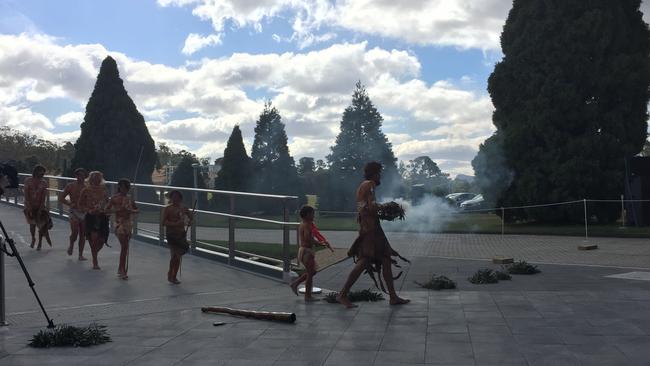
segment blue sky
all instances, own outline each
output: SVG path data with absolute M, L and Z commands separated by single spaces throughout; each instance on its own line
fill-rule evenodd
M 265 100 L 271 100 L 281 113 L 289 134 L 290 150 L 296 159 L 305 155 L 323 159 L 334 140 L 343 109 L 348 105 L 355 82 L 361 79 L 385 120 L 384 129 L 402 161 L 427 154 L 449 173 L 472 174 L 470 163 L 480 143 L 494 131 L 490 119 L 493 108 L 486 91 L 487 78 L 501 56 L 497 39 L 511 3 L 507 0 L 405 0 L 397 3 L 384 0 L 244 0 L 115 0 L 109 1 L 57 0 L 0 0 L 0 74 L 7 75 L 0 85 L 0 125 L 27 130 L 54 141 L 75 141 L 101 60 L 110 53 L 117 61 L 127 89 L 144 117 L 155 140 L 178 149 L 187 148 L 202 156 L 220 157 L 232 127 L 239 123 L 248 144 L 252 141 L 254 122 Z

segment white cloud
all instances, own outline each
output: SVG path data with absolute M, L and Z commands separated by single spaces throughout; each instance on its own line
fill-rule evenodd
M 68 112 L 56 118 L 55 121 L 58 125 L 70 126 L 74 125 L 75 126 L 79 126 L 83 121 L 85 114 L 81 112 Z
M 192 33 L 187 37 L 183 48 L 181 52 L 184 54 L 189 56 L 203 48 L 211 46 L 219 45 L 222 43 L 221 38 L 221 34 L 212 34 L 204 37 L 198 34 Z
M 470 149 L 475 151 L 480 141 L 491 133 L 490 115 L 493 109 L 488 97 L 445 81 L 429 84 L 419 79 L 421 66 L 417 56 L 407 51 L 369 48 L 365 42 L 335 44 L 321 50 L 299 53 L 236 54 L 216 59 L 204 59 L 184 66 L 174 67 L 137 60 L 117 52 L 110 52 L 100 45 L 62 45 L 50 36 L 0 36 L 0 71 L 7 70 L 12 62 L 19 65 L 0 80 L 0 106 L 5 113 L 0 123 L 17 126 L 25 123 L 40 135 L 59 140 L 77 136 L 57 134 L 57 126 L 78 123 L 84 116 L 78 111 L 56 117 L 56 126 L 46 117 L 27 108 L 36 100 L 63 98 L 84 105 L 91 94 L 99 66 L 108 53 L 116 60 L 127 91 L 148 121 L 147 125 L 155 140 L 168 142 L 170 146 L 192 147 L 199 156 L 220 157 L 233 125 L 240 124 L 247 145 L 252 141 L 254 124 L 262 109 L 264 100 L 252 99 L 245 90 L 253 87 L 272 97 L 273 104 L 279 109 L 286 127 L 291 151 L 296 159 L 305 156 L 324 158 L 337 135 L 343 110 L 349 105 L 355 82 L 360 79 L 366 85 L 372 100 L 386 118 L 384 126 L 399 158 L 405 159 L 420 155 L 429 155 L 434 159 L 450 159 L 455 152 L 459 159 L 467 159 Z

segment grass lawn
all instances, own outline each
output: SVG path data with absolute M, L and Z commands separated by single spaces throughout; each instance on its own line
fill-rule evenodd
M 488 213 L 470 213 L 443 217 L 434 225 L 429 224 L 413 225 L 407 220 L 403 222 L 387 223 L 383 224 L 385 231 L 408 231 L 423 232 L 501 234 L 502 224 L 498 216 Z M 505 224 L 505 234 L 557 235 L 568 236 L 585 236 L 584 225 L 579 224 L 567 225 L 560 225 L 525 223 Z M 605 225 L 589 224 L 589 236 L 612 237 L 650 237 L 650 227 L 631 227 L 621 228 L 620 223 Z M 343 231 L 356 231 L 358 228 L 355 215 L 329 216 L 321 216 L 316 218 L 316 222 L 320 230 Z M 228 227 L 228 219 L 220 216 L 205 215 L 199 215 L 198 222 L 199 226 L 222 227 Z M 235 224 L 237 229 L 281 229 L 281 225 L 252 221 L 236 220 Z M 139 216 L 139 222 L 159 223 L 159 212 L 142 210 Z M 282 221 L 282 216 L 255 216 L 261 218 Z M 295 217 L 290 217 L 290 221 L 295 222 L 299 220 Z

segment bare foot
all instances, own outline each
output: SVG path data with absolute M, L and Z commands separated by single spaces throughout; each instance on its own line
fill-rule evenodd
M 41 244 L 38 244 L 37 248 L 35 249 L 38 251 L 42 250 L 41 249 Z
M 128 276 L 125 274 L 123 274 L 123 275 L 119 277 L 123 280 L 128 280 Z
M 85 261 L 88 259 L 83 256 L 79 256 L 78 259 L 78 261 Z
M 96 265 L 91 269 L 96 270 L 101 270 L 101 268 L 97 265 Z
M 73 245 L 70 245 L 67 251 L 67 253 L 70 257 L 73 253 Z
M 298 290 L 298 284 L 296 283 L 291 283 L 290 286 L 291 289 L 296 296 L 298 296 L 299 295 Z
M 340 294 L 339 293 L 336 297 L 337 302 L 341 303 L 343 305 L 347 308 L 355 308 L 359 306 L 357 305 L 352 303 L 347 297 Z
M 34 248 L 35 242 L 35 238 L 32 238 L 30 248 Z
M 405 299 L 398 297 L 396 297 L 390 300 L 390 305 L 398 305 L 407 304 L 411 301 L 409 299 Z
M 173 279 L 172 278 L 171 283 L 177 285 L 181 283 L 178 279 Z

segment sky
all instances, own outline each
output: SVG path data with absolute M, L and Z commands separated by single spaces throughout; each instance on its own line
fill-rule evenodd
M 491 121 L 493 106 L 486 90 L 488 77 L 501 57 L 499 37 L 512 2 L 508 0 L 110 0 L 0 0 L 0 126 L 10 126 L 56 142 L 75 141 L 102 60 L 109 55 L 116 59 L 126 89 L 144 117 L 153 139 L 177 150 L 186 149 L 202 157 L 220 158 L 233 127 L 239 124 L 250 155 L 255 122 L 267 100 L 280 111 L 287 130 L 290 152 L 295 159 L 306 156 L 324 160 L 335 140 L 343 111 L 349 104 L 357 80 L 366 86 L 369 96 L 384 118 L 383 129 L 400 161 L 428 155 L 447 173 L 474 175 L 470 164 L 481 143 L 495 131 Z M 642 10 L 650 15 L 650 6 L 643 3 Z

